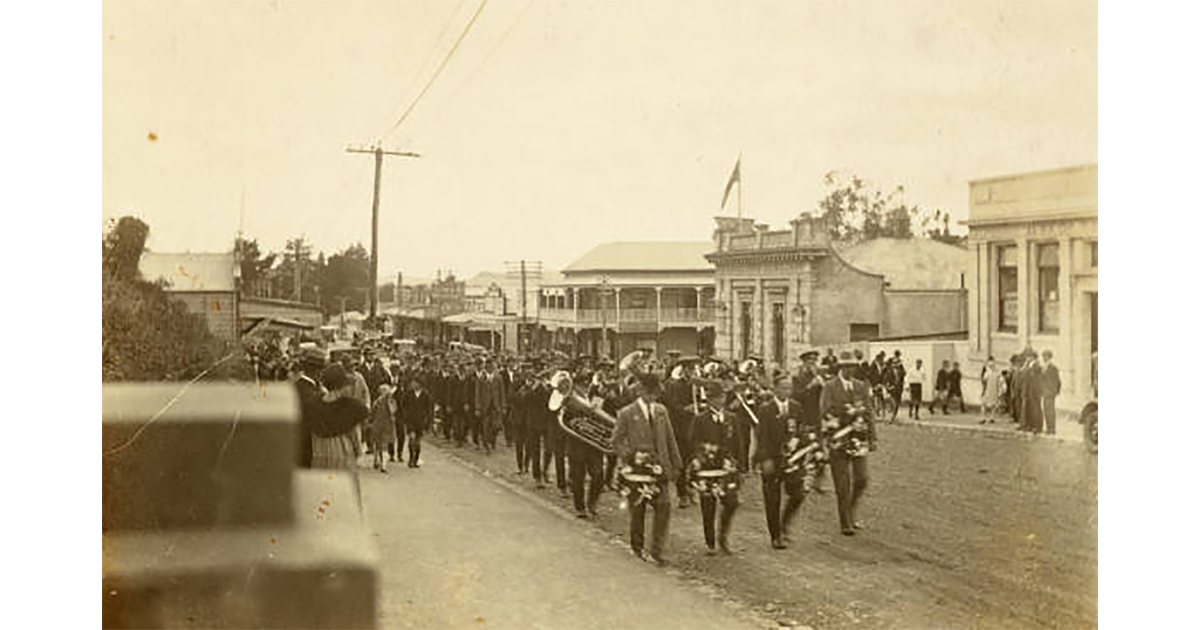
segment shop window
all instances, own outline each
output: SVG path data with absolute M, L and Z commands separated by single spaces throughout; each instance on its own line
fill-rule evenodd
M 1038 286 L 1038 304 L 1039 332 L 1054 334 L 1059 331 L 1059 249 L 1058 244 L 1041 244 L 1037 248 Z
M 752 309 L 752 302 L 743 300 L 740 304 L 740 327 L 741 349 L 741 358 L 745 359 L 749 358 L 751 343 Z
M 785 331 L 784 304 L 780 302 L 776 302 L 772 304 L 772 358 L 775 363 L 782 366 L 786 365 L 785 356 Z
M 998 331 L 1016 333 L 1018 321 L 1018 285 L 1017 250 L 1015 246 L 997 247 L 997 254 L 998 266 L 997 270 L 998 304 Z

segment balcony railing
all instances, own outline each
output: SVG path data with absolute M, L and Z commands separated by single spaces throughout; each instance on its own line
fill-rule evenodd
M 605 322 L 610 325 L 621 323 L 653 323 L 660 322 L 665 324 L 680 323 L 690 324 L 711 322 L 715 319 L 713 307 L 687 308 L 664 308 L 660 311 L 652 308 L 622 308 L 618 314 L 616 308 L 610 308 L 602 315 L 601 309 L 559 309 L 542 307 L 539 311 L 539 316 L 542 320 L 554 322 L 599 325 Z

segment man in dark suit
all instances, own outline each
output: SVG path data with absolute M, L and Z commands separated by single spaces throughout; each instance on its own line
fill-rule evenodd
M 477 449 L 482 446 L 479 440 L 479 424 L 475 413 L 477 376 L 475 367 L 473 363 L 468 362 L 461 365 L 460 380 L 460 403 L 462 407 L 462 440 L 464 444 L 468 439 L 474 442 Z
M 297 440 L 297 465 L 301 468 L 312 468 L 312 428 L 323 408 L 322 399 L 323 393 L 319 384 L 320 375 L 326 364 L 325 353 L 317 348 L 303 348 L 300 352 L 295 383 L 300 407 L 300 419 Z
M 484 371 L 476 382 L 475 391 L 475 413 L 479 426 L 479 432 L 484 450 L 490 454 L 496 445 L 496 435 L 498 431 L 506 403 L 504 383 L 497 370 L 494 362 L 487 360 Z
M 1039 391 L 1041 399 L 1043 416 L 1046 435 L 1056 435 L 1056 398 L 1061 392 L 1061 382 L 1058 369 L 1053 360 L 1053 353 L 1047 349 L 1042 355 L 1044 366 L 1041 373 L 1041 379 Z
M 686 374 L 687 366 L 680 362 L 671 370 L 671 374 L 664 387 L 663 401 L 672 423 L 672 427 L 682 459 L 688 461 L 691 455 L 691 414 L 685 412 L 686 408 L 692 404 L 692 381 Z M 676 485 L 680 509 L 691 506 L 691 493 L 686 474 L 681 474 Z
M 838 502 L 838 511 L 841 530 L 844 535 L 853 536 L 856 530 L 863 527 L 855 518 L 857 505 L 868 485 L 868 476 L 866 456 L 851 455 L 841 450 L 833 450 L 830 454 L 830 466 Z M 857 365 L 852 359 L 839 363 L 836 377 L 826 382 L 821 396 L 821 414 L 823 418 L 831 414 L 838 414 L 847 405 L 861 405 L 867 408 L 865 419 L 868 424 L 870 450 L 875 450 L 875 435 L 871 397 L 865 382 L 853 380 L 852 375 Z
M 524 422 L 526 426 L 526 443 L 524 451 L 525 459 L 522 465 L 527 471 L 531 469 L 538 489 L 545 488 L 542 458 L 542 449 L 546 436 L 550 413 L 548 409 L 549 387 L 531 370 L 527 375 L 523 388 L 525 392 L 524 403 L 520 411 L 524 416 Z
M 410 390 L 404 399 L 401 411 L 408 440 L 409 452 L 409 458 L 408 467 L 413 468 L 418 468 L 421 449 L 421 438 L 433 421 L 433 399 L 426 390 L 421 376 L 416 376 L 410 380 Z
M 663 551 L 668 535 L 671 505 L 670 486 L 680 475 L 683 465 L 666 408 L 658 401 L 662 391 L 661 381 L 652 373 L 642 373 L 639 378 L 639 398 L 619 411 L 612 439 L 614 450 L 622 464 L 632 464 L 636 453 L 645 452 L 663 468 L 663 481 L 659 492 L 650 503 L 655 510 L 648 560 L 660 565 L 664 565 Z M 630 544 L 635 555 L 645 560 L 644 545 L 644 529 L 646 502 L 642 501 L 630 508 Z
M 1022 373 L 1021 392 L 1023 403 L 1023 418 L 1024 430 L 1036 434 L 1041 434 L 1044 428 L 1043 421 L 1043 407 L 1040 393 L 1042 372 L 1036 353 L 1026 359 L 1026 366 Z
M 789 526 L 794 515 L 801 505 L 804 497 L 801 489 L 784 484 L 783 467 L 784 450 L 787 442 L 802 422 L 802 405 L 792 397 L 792 382 L 785 376 L 781 376 L 774 382 L 772 399 L 758 406 L 756 413 L 760 423 L 756 426 L 757 448 L 754 458 L 762 470 L 762 485 L 765 513 L 772 547 L 776 549 L 787 549 Z M 782 494 L 786 488 L 788 499 L 781 517 L 780 508 Z

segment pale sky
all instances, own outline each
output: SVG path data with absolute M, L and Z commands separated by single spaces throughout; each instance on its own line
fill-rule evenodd
M 741 153 L 744 214 L 776 226 L 815 206 L 823 194 L 822 174 L 833 169 L 856 173 L 884 188 L 904 184 L 907 202 L 951 211 L 956 220 L 966 218 L 968 179 L 1097 161 L 1097 10 L 1095 2 L 862 2 L 573 2 L 491 0 L 442 74 L 399 130 L 388 131 L 445 55 L 480 0 L 396 2 L 104 2 L 103 36 L 103 217 L 135 214 L 151 225 L 150 247 L 158 252 L 229 250 L 239 224 L 267 250 L 281 250 L 286 239 L 302 234 L 327 255 L 358 240 L 369 247 L 373 159 L 343 149 L 383 138 L 385 147 L 422 153 L 422 159 L 388 158 L 384 166 L 380 215 L 380 277 L 431 276 L 439 267 L 467 275 L 525 257 L 559 270 L 597 243 L 617 240 L 708 239 L 729 173 Z

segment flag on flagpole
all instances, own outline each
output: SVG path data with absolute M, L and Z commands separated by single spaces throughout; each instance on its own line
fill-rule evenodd
M 730 193 L 735 183 L 737 183 L 740 188 L 740 154 L 738 159 L 727 183 L 722 201 L 721 208 L 724 209 Z

